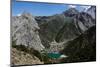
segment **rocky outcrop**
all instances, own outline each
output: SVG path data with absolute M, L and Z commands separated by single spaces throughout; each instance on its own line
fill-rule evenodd
M 30 47 L 35 49 L 36 50 L 40 51 L 44 49 L 44 47 L 41 42 L 40 38 L 38 34 L 38 30 L 40 29 L 37 23 L 32 15 L 28 13 L 24 13 L 20 16 L 16 16 L 12 17 L 12 25 L 11 23 L 12 27 L 12 30 L 11 28 L 12 34 L 11 32 L 12 36 L 12 41 L 16 41 L 16 45 L 23 45 L 30 48 Z
M 31 54 L 15 49 L 17 48 L 12 48 L 11 56 L 12 60 L 11 58 L 12 64 L 13 65 L 25 65 L 38 64 L 42 64 L 44 63 L 40 61 L 40 59 L 35 56 L 29 55 Z

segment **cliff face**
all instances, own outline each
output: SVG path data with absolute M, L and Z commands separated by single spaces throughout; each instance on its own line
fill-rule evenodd
M 96 19 L 96 6 L 91 6 L 86 12 L 91 15 L 93 19 Z
M 11 23 L 12 27 L 12 31 L 11 29 L 12 33 L 11 32 L 12 36 L 12 41 L 16 41 L 16 45 L 25 45 L 23 46 L 34 48 L 36 50 L 40 51 L 44 49 L 44 47 L 41 42 L 40 38 L 38 34 L 38 30 L 40 29 L 37 23 L 34 18 L 31 14 L 25 13 L 25 14 L 20 15 L 22 16 L 18 16 L 12 17 L 12 25 Z

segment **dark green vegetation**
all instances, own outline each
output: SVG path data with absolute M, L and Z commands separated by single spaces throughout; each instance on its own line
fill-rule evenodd
M 69 57 L 62 60 L 62 62 L 79 62 L 83 61 L 81 62 L 86 61 L 95 61 L 96 59 L 96 32 L 95 34 L 96 30 L 96 27 L 94 26 L 90 28 L 78 37 L 77 38 L 73 40 L 68 42 L 69 43 L 64 44 L 67 46 L 63 49 L 65 50 L 60 51 L 63 53 L 69 56 Z

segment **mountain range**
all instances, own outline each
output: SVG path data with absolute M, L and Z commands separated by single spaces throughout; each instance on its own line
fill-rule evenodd
M 91 7 L 86 10 L 88 11 L 82 11 L 80 12 L 74 8 L 69 8 L 69 9 L 65 11 L 60 14 L 56 14 L 51 16 L 33 16 L 29 13 L 24 13 L 20 16 L 12 16 L 12 20 L 11 27 L 12 25 L 11 29 L 12 45 L 16 45 L 18 46 L 23 45 L 28 49 L 30 50 L 32 48 L 35 50 L 40 52 L 40 55 L 42 51 L 53 52 L 57 51 L 62 54 L 64 54 L 68 56 L 68 58 L 61 59 L 60 62 L 70 62 L 87 61 L 94 61 L 96 58 L 96 8 L 95 6 L 91 6 Z
M 83 33 L 91 27 L 95 25 L 96 23 L 95 19 L 93 18 L 92 17 L 89 13 L 90 12 L 80 12 L 74 8 L 71 8 L 63 12 L 61 13 L 63 14 L 56 14 L 52 16 L 47 16 L 37 17 L 35 18 L 37 22 L 38 23 L 40 28 L 39 33 L 40 37 L 42 41 L 42 43 L 43 45 L 48 47 L 50 45 L 47 43 L 54 41 L 54 40 L 58 42 L 61 42 L 65 40 L 70 40 L 75 38 Z M 89 11 L 91 9 L 92 12 L 94 10 L 91 8 L 95 8 L 93 5 L 90 9 L 89 7 L 89 10 L 86 11 Z

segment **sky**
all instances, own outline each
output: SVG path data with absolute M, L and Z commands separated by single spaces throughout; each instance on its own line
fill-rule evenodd
M 63 4 L 55 4 L 51 3 L 53 4 L 48 3 L 34 2 L 25 2 L 12 0 L 12 15 L 14 16 L 18 16 L 22 14 L 23 12 L 27 12 L 32 14 L 34 16 L 50 16 L 55 14 L 59 14 L 70 8 L 75 8 L 80 11 L 81 11 L 90 7 L 91 6 L 84 6 L 86 5 L 81 6 L 83 5 L 79 6 L 81 5 L 77 5 Z

